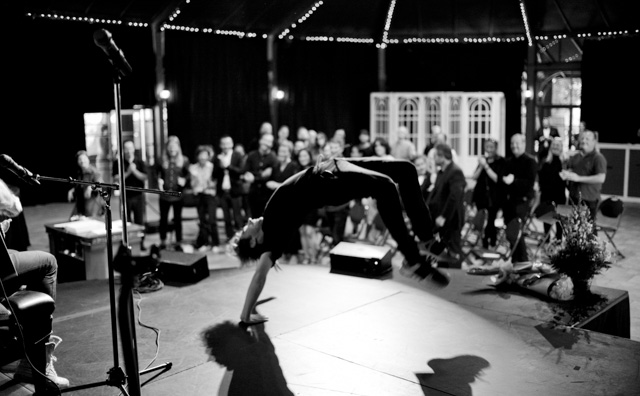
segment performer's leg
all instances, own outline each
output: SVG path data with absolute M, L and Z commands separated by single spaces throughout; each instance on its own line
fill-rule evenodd
M 336 179 L 321 183 L 327 187 L 322 194 L 329 200 L 326 204 L 333 205 L 347 202 L 353 199 L 364 197 L 371 197 L 376 199 L 379 213 L 391 236 L 398 243 L 398 250 L 404 255 L 406 260 L 412 265 L 422 262 L 417 244 L 407 229 L 402 212 L 402 206 L 396 183 L 388 176 L 379 172 L 359 166 L 353 163 L 345 161 L 339 161 Z
M 414 165 L 409 161 L 395 160 L 382 160 L 370 158 L 359 158 L 349 159 L 347 160 L 363 168 L 369 169 L 383 174 L 388 176 L 397 184 L 404 208 L 411 222 L 413 231 L 421 241 L 430 241 L 433 237 L 433 224 L 432 219 L 421 192 L 416 169 Z

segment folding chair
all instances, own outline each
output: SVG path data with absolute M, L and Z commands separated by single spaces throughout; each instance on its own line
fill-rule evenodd
M 620 225 L 624 209 L 624 202 L 617 197 L 610 197 L 601 202 L 598 208 L 599 214 L 596 221 L 596 231 L 602 231 L 614 248 L 617 255 L 624 259 L 625 257 L 616 246 L 613 240 Z
M 505 230 L 494 249 L 488 249 L 480 247 L 475 247 L 470 250 L 464 260 L 471 264 L 473 264 L 468 256 L 472 255 L 481 260 L 482 260 L 483 264 L 489 264 L 496 260 L 502 259 L 507 260 L 511 259 L 519 241 L 523 234 L 523 221 L 519 218 L 513 218 L 507 225 Z
M 478 246 L 482 240 L 484 233 L 484 231 L 488 223 L 488 209 L 482 209 L 477 211 L 476 215 L 471 219 L 467 221 L 466 230 L 463 235 L 462 240 L 462 248 L 468 247 L 472 248 Z

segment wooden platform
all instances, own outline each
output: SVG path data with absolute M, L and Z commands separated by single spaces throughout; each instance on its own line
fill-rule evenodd
M 538 318 L 506 312 L 497 303 L 467 304 L 459 299 L 475 299 L 474 293 L 457 293 L 458 299 L 446 296 L 464 283 L 463 279 L 440 292 L 430 292 L 422 285 L 400 277 L 394 268 L 394 279 L 378 280 L 329 273 L 328 266 L 282 265 L 283 271 L 271 271 L 262 297 L 276 297 L 260 307 L 260 312 L 270 317 L 258 336 L 265 347 L 238 359 L 248 364 L 235 370 L 236 377 L 246 376 L 249 368 L 269 371 L 269 377 L 249 376 L 244 386 L 268 385 L 260 378 L 273 378 L 273 373 L 282 373 L 289 391 L 297 395 L 510 395 L 638 395 L 640 380 L 637 363 L 640 359 L 640 343 L 583 329 L 555 330 Z M 165 286 L 162 290 L 141 296 L 141 322 L 161 330 L 159 352 L 154 365 L 170 361 L 174 367 L 165 373 L 148 374 L 141 377 L 143 395 L 201 395 L 222 394 L 233 380 L 226 369 L 209 360 L 198 334 L 205 328 L 229 320 L 236 323 L 253 268 L 212 271 L 211 276 L 196 284 L 182 287 Z M 107 282 L 102 280 L 60 284 L 54 330 L 64 341 L 56 352 L 58 373 L 69 378 L 73 386 L 104 380 L 113 362 Z M 140 367 L 145 368 L 156 355 L 155 332 L 136 326 Z M 8 381 L 12 367 L 3 367 L 5 379 L 0 378 L 0 395 L 29 394 L 28 389 Z M 71 393 L 77 395 L 115 395 L 117 388 L 103 386 Z M 523 297 L 508 293 L 491 297 L 508 304 L 518 302 Z M 255 356 L 267 363 L 256 366 Z M 543 304 L 533 301 L 532 305 L 543 310 Z M 264 394 L 260 389 L 248 394 Z

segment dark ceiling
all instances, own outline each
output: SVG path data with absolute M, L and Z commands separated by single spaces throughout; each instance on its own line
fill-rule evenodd
M 26 0 L 23 4 L 24 11 L 36 17 L 81 17 L 143 23 L 174 29 L 181 28 L 252 33 L 258 38 L 268 34 L 287 39 L 365 39 L 371 43 L 432 42 L 439 39 L 463 42 L 476 39 L 511 40 L 526 40 L 526 31 L 521 10 L 521 1 L 524 5 L 532 38 L 539 37 L 536 43 L 540 62 L 552 63 L 581 60 L 584 33 L 598 38 L 598 32 L 611 32 L 638 35 L 640 2 L 636 0 L 315 0 L 61 0 Z M 392 16 L 385 42 L 385 25 L 392 4 Z

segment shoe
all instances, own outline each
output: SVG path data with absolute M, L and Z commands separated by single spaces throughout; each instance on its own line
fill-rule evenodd
M 441 288 L 447 286 L 450 282 L 449 275 L 433 266 L 435 261 L 429 257 L 423 257 L 423 261 L 411 266 L 405 259 L 399 273 L 406 277 L 418 279 L 420 281 L 425 281 L 427 284 Z
M 399 271 L 401 275 L 405 276 L 406 277 L 411 278 L 415 276 L 415 272 L 420 268 L 421 264 L 419 263 L 412 266 L 405 260 L 403 260 L 402 266 Z
M 219 254 L 224 252 L 224 249 L 218 246 L 213 246 L 212 248 L 211 246 L 211 251 L 215 254 Z
M 46 359 L 46 363 L 45 376 L 54 384 L 60 389 L 66 388 L 70 385 L 69 380 L 58 375 L 53 364 L 58 359 L 52 354 L 56 348 L 63 340 L 59 337 L 54 335 L 50 335 L 49 342 L 45 343 Z M 17 368 L 14 376 L 14 380 L 21 382 L 33 383 L 33 376 L 31 364 L 26 359 L 22 359 Z
M 206 252 L 212 249 L 210 248 L 212 247 L 205 245 L 198 247 L 197 250 L 199 252 Z
M 414 274 L 422 281 L 431 286 L 434 286 L 438 288 L 443 288 L 449 285 L 450 281 L 449 275 L 437 268 L 425 265 L 422 265 Z

